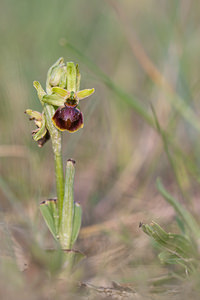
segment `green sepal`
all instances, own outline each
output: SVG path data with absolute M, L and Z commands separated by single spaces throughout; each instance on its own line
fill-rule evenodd
M 79 100 L 83 99 L 87 97 L 88 97 L 94 93 L 95 89 L 93 88 L 91 89 L 86 89 L 78 91 L 76 94 Z
M 74 204 L 74 208 L 73 225 L 71 241 L 71 242 L 72 247 L 75 242 L 77 240 L 81 225 L 82 213 L 82 209 L 79 203 L 75 202 Z
M 76 91 L 79 91 L 80 87 L 81 74 L 80 73 L 78 64 L 76 64 Z
M 67 86 L 67 75 L 66 66 L 64 66 L 63 69 L 63 73 L 60 79 L 59 86 L 59 87 L 64 88 L 68 87 Z
M 45 95 L 42 99 L 43 102 L 49 104 L 49 105 L 58 106 L 63 106 L 65 102 L 65 99 L 60 96 L 56 94 L 53 94 L 49 95 Z
M 67 65 L 67 90 L 71 92 L 72 91 L 76 92 L 76 68 L 73 62 L 68 62 Z
M 47 131 L 45 121 L 43 118 L 41 128 L 37 130 L 37 132 L 33 135 L 33 139 L 36 141 L 40 140 L 41 139 L 46 135 Z
M 57 203 L 55 199 L 48 199 L 50 200 L 46 200 L 40 203 L 40 210 L 43 217 L 50 231 L 55 239 L 57 240 L 58 224 L 58 216 L 57 207 Z
M 41 102 L 43 97 L 45 94 L 46 96 L 46 94 L 40 83 L 38 81 L 34 81 L 33 84 L 33 85 L 37 91 L 38 97 Z
M 53 93 L 55 93 L 63 98 L 65 98 L 65 99 L 69 97 L 70 96 L 70 92 L 69 92 L 66 90 L 60 87 L 53 87 L 52 90 Z

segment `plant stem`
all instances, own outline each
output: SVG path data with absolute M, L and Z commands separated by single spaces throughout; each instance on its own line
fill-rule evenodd
M 55 166 L 56 186 L 57 191 L 58 211 L 59 220 L 58 221 L 60 225 L 63 205 L 64 189 L 64 184 L 63 163 L 62 159 L 61 142 L 61 134 L 54 126 L 51 120 L 55 112 L 55 111 L 52 105 L 44 104 L 44 111 L 46 118 L 47 126 L 51 136 L 52 146 L 53 151 L 54 155 Z
M 59 221 L 60 224 L 60 222 L 62 209 L 63 205 L 64 189 L 64 183 L 63 166 L 62 155 L 57 153 L 54 153 L 55 169 L 56 182 L 56 186 L 58 202 Z
M 73 227 L 74 207 L 74 193 L 73 189 L 74 179 L 75 169 L 74 167 L 75 161 L 74 161 L 70 159 L 67 162 L 66 166 L 65 183 L 65 190 L 63 203 L 62 216 L 60 226 L 60 233 L 59 231 L 60 242 L 63 249 L 71 249 L 72 245 L 72 235 Z

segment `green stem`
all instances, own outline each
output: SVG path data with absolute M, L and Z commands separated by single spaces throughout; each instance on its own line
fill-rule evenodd
M 63 166 L 62 155 L 60 154 L 54 153 L 55 169 L 56 182 L 56 186 L 58 202 L 59 221 L 59 224 L 61 219 L 61 214 L 63 205 L 64 191 L 64 181 Z
M 40 100 L 43 107 L 46 120 L 47 128 L 49 132 L 51 137 L 52 147 L 54 155 L 55 166 L 56 182 L 57 195 L 58 207 L 58 226 L 60 223 L 62 212 L 63 203 L 64 191 L 64 183 L 63 164 L 62 160 L 61 141 L 61 133 L 57 130 L 53 124 L 52 120 L 53 114 L 54 116 L 55 111 L 54 107 L 43 102 L 42 99 L 44 95 L 46 95 L 45 91 L 44 91 L 39 82 L 35 81 L 34 82 L 33 84 L 37 91 L 39 99 Z M 51 94 L 51 89 L 49 84 L 50 76 L 52 68 L 56 66 L 57 64 L 61 64 L 63 59 L 59 59 L 56 63 L 56 64 L 51 67 L 48 72 L 46 88 L 49 94 Z
M 59 231 L 60 242 L 63 249 L 71 249 L 72 245 L 72 235 L 73 227 L 74 207 L 74 190 L 73 192 L 74 178 L 75 170 L 74 166 L 75 162 L 74 161 L 69 159 L 67 162 L 66 166 L 65 183 L 65 190 L 63 203 L 62 216 L 60 226 L 60 233 Z
M 63 203 L 64 191 L 64 184 L 63 163 L 62 159 L 61 142 L 61 133 L 56 129 L 51 120 L 55 112 L 53 106 L 46 104 L 44 104 L 44 111 L 46 119 L 47 126 L 51 136 L 52 146 L 53 151 L 54 155 L 55 167 L 56 183 L 58 207 L 59 223 L 60 224 L 62 212 Z

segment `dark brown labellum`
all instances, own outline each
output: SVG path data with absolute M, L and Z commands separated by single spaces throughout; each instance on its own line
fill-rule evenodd
M 56 111 L 52 119 L 55 126 L 57 128 L 62 131 L 67 130 L 71 132 L 74 132 L 78 130 L 83 127 L 83 116 L 80 110 L 77 108 L 69 107 L 65 106 L 63 107 L 59 107 Z

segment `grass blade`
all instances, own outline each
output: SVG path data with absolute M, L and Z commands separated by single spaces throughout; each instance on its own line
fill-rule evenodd
M 174 209 L 178 215 L 179 216 L 183 219 L 184 222 L 187 227 L 192 235 L 193 235 L 196 240 L 200 239 L 200 227 L 199 225 L 190 213 L 175 199 L 167 192 L 162 184 L 160 179 L 157 179 L 156 185 L 158 189 L 161 194 L 165 199 Z

